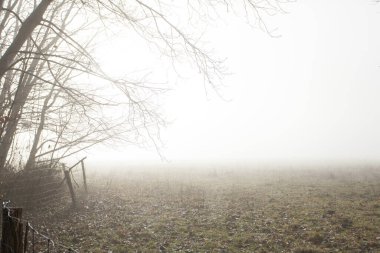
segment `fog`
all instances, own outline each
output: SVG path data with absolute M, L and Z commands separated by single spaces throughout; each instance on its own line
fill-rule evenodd
M 50 0 L 28 1 L 0 0 L 0 196 L 2 207 L 0 251 L 4 253 L 23 252 L 281 252 L 307 253 L 336 252 L 380 252 L 380 32 L 380 1 L 277 0 L 149 1 L 106 1 L 98 0 L 78 1 Z
M 152 51 L 148 51 L 131 36 L 116 36 L 97 50 L 98 56 L 106 68 L 116 74 L 149 69 L 151 76 L 157 81 L 167 82 L 174 88 L 162 97 L 162 113 L 169 123 L 161 132 L 160 157 L 153 145 L 143 148 L 122 145 L 115 149 L 100 147 L 88 153 L 90 163 L 139 164 L 251 164 L 356 164 L 377 163 L 380 156 L 380 102 L 378 98 L 380 78 L 380 63 L 378 26 L 380 19 L 380 7 L 371 1 L 314 1 L 309 0 L 286 5 L 285 10 L 288 14 L 271 17 L 266 21 L 274 36 L 252 27 L 232 15 L 208 28 L 204 39 L 212 45 L 217 56 L 225 59 L 229 74 L 224 77 L 220 97 L 216 92 L 205 89 L 202 78 L 190 71 L 179 77 L 175 77 L 167 62 Z M 128 64 L 124 61 L 126 57 L 136 59 Z

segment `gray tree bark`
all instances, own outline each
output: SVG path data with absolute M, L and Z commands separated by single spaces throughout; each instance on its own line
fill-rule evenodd
M 46 11 L 48 7 L 54 0 L 42 0 L 35 10 L 32 12 L 28 18 L 26 18 L 19 30 L 18 33 L 13 41 L 4 54 L 0 59 L 0 78 L 2 78 L 6 72 L 13 62 L 14 59 L 22 46 L 30 36 L 34 30 L 40 23 L 42 20 L 43 16 Z

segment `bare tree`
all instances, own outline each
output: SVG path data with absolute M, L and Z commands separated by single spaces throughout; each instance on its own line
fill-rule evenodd
M 91 45 L 87 39 L 97 35 L 95 31 L 101 25 L 105 30 L 116 22 L 123 25 L 157 47 L 161 53 L 174 60 L 181 56 L 185 56 L 196 65 L 198 70 L 204 77 L 206 83 L 215 89 L 223 73 L 222 62 L 214 58 L 202 45 L 196 30 L 187 25 L 193 21 L 208 20 L 215 16 L 220 17 L 231 11 L 241 16 L 270 34 L 270 31 L 263 21 L 262 15 L 272 15 L 282 11 L 279 0 L 248 0 L 182 1 L 176 5 L 171 1 L 162 0 L 158 1 L 90 0 L 42 0 L 38 1 L 14 0 L 0 0 L 0 51 L 2 55 L 0 59 L 0 118 L 0 173 L 4 170 L 11 146 L 18 132 L 33 131 L 31 135 L 32 144 L 28 151 L 27 168 L 32 168 L 36 160 L 48 157 L 53 162 L 105 140 L 118 139 L 138 144 L 145 136 L 155 144 L 158 138 L 157 131 L 164 122 L 158 113 L 154 104 L 150 98 L 165 90 L 161 87 L 152 87 L 141 81 L 114 79 L 105 73 L 94 59 L 89 49 Z M 91 83 L 83 87 L 76 82 L 85 76 L 91 76 L 88 82 L 99 79 L 124 97 L 116 103 L 106 98 Z M 123 117 L 106 119 L 107 115 L 98 112 L 113 106 L 124 106 L 128 111 Z M 31 123 L 26 125 L 28 116 Z

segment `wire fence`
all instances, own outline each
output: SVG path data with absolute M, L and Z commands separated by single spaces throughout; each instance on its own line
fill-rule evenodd
M 69 168 L 65 168 L 65 171 L 68 171 L 70 174 L 70 179 L 72 180 L 72 184 L 74 192 L 80 195 L 85 196 L 88 194 L 87 183 L 86 172 L 84 163 L 85 157 Z M 66 176 L 64 180 L 68 181 L 69 180 Z
M 30 171 L 22 171 L 14 174 L 10 173 L 4 176 L 4 180 L 1 188 L 3 196 L 1 198 L 9 200 L 18 205 L 28 208 L 33 208 L 43 206 L 47 203 L 57 202 L 61 203 L 69 200 L 67 192 L 67 188 L 62 181 L 62 172 L 51 169 L 42 168 Z
M 17 215 L 11 215 L 17 209 L 8 207 L 8 203 L 12 202 L 14 206 L 23 206 L 27 210 L 34 210 L 41 213 L 45 209 L 58 209 L 68 205 L 71 201 L 72 206 L 76 206 L 79 198 L 87 196 L 87 188 L 86 175 L 84 163 L 85 157 L 68 169 L 64 164 L 59 168 L 50 168 L 41 164 L 36 168 L 32 170 L 25 170 L 17 172 L 10 172 L 3 174 L 0 179 L 0 199 L 5 199 L 9 201 L 3 203 L 3 217 L 0 224 L 3 230 L 1 244 L 1 253 L 42 252 L 48 253 L 77 252 L 77 251 L 69 247 L 63 245 L 37 230 L 28 220 L 22 219 Z M 18 232 L 22 231 L 22 236 L 16 236 L 18 243 L 22 243 L 22 250 L 13 245 L 8 245 L 4 239 L 4 233 L 7 234 L 6 227 L 10 224 L 14 224 L 8 230 L 13 231 L 12 237 Z
M 47 165 L 41 163 L 38 167 L 31 170 L 24 170 L 16 172 L 8 172 L 1 175 L 0 184 L 0 199 L 10 200 L 16 205 L 25 207 L 27 209 L 32 209 L 56 205 L 66 205 L 70 202 L 76 202 L 76 198 L 84 196 L 87 194 L 87 184 L 85 178 L 84 157 L 76 164 L 68 168 L 64 165 L 55 168 L 51 168 Z M 70 185 L 68 181 L 71 181 L 71 187 Z
M 17 209 L 11 208 L 6 205 L 10 202 L 3 202 L 3 223 L 10 223 L 8 224 L 3 224 L 3 226 L 7 226 L 9 231 L 4 232 L 4 227 L 3 230 L 3 237 L 1 241 L 1 252 L 20 253 L 27 253 L 29 252 L 34 253 L 38 252 L 53 253 L 62 253 L 66 252 L 73 253 L 78 253 L 78 251 L 70 247 L 64 245 L 54 240 L 48 236 L 34 228 L 29 221 L 16 217 L 12 215 Z M 5 240 L 4 233 L 9 233 L 12 238 L 11 240 Z M 13 242 L 9 245 L 7 241 Z

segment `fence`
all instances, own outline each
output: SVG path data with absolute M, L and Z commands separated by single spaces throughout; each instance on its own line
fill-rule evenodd
M 77 251 L 70 247 L 68 247 L 57 242 L 56 242 L 48 236 L 41 233 L 37 230 L 26 220 L 22 219 L 22 208 L 13 208 L 7 207 L 7 203 L 3 203 L 2 225 L 1 253 L 26 253 L 30 252 L 33 253 L 37 252 L 56 253 L 62 253 L 66 252 L 73 253 L 77 253 Z
M 52 169 L 47 166 L 39 166 L 38 168 L 28 171 L 21 171 L 17 173 L 10 173 L 2 177 L 0 184 L 0 198 L 10 200 L 18 206 L 25 206 L 31 209 L 44 207 L 51 208 L 53 204 L 64 205 L 71 199 L 72 206 L 77 206 L 79 196 L 88 194 L 88 190 L 85 166 L 84 161 L 85 157 L 69 168 L 63 166 L 62 170 L 56 169 Z M 58 243 L 34 228 L 31 223 L 26 220 L 22 219 L 22 208 L 9 208 L 3 201 L 3 217 L 1 220 L 2 226 L 1 253 L 8 253 L 45 252 L 50 253 L 73 252 L 78 252 L 73 249 Z
M 16 173 L 11 172 L 1 176 L 0 187 L 0 198 L 12 201 L 12 202 L 19 206 L 23 206 L 28 209 L 31 208 L 45 206 L 47 204 L 51 205 L 55 203 L 58 205 L 63 205 L 71 199 L 72 205 L 76 205 L 78 201 L 78 197 L 87 195 L 88 191 L 86 174 L 84 162 L 85 157 L 69 168 L 63 167 L 54 169 L 50 168 L 48 164 L 40 164 L 36 169 L 25 171 L 20 171 Z

